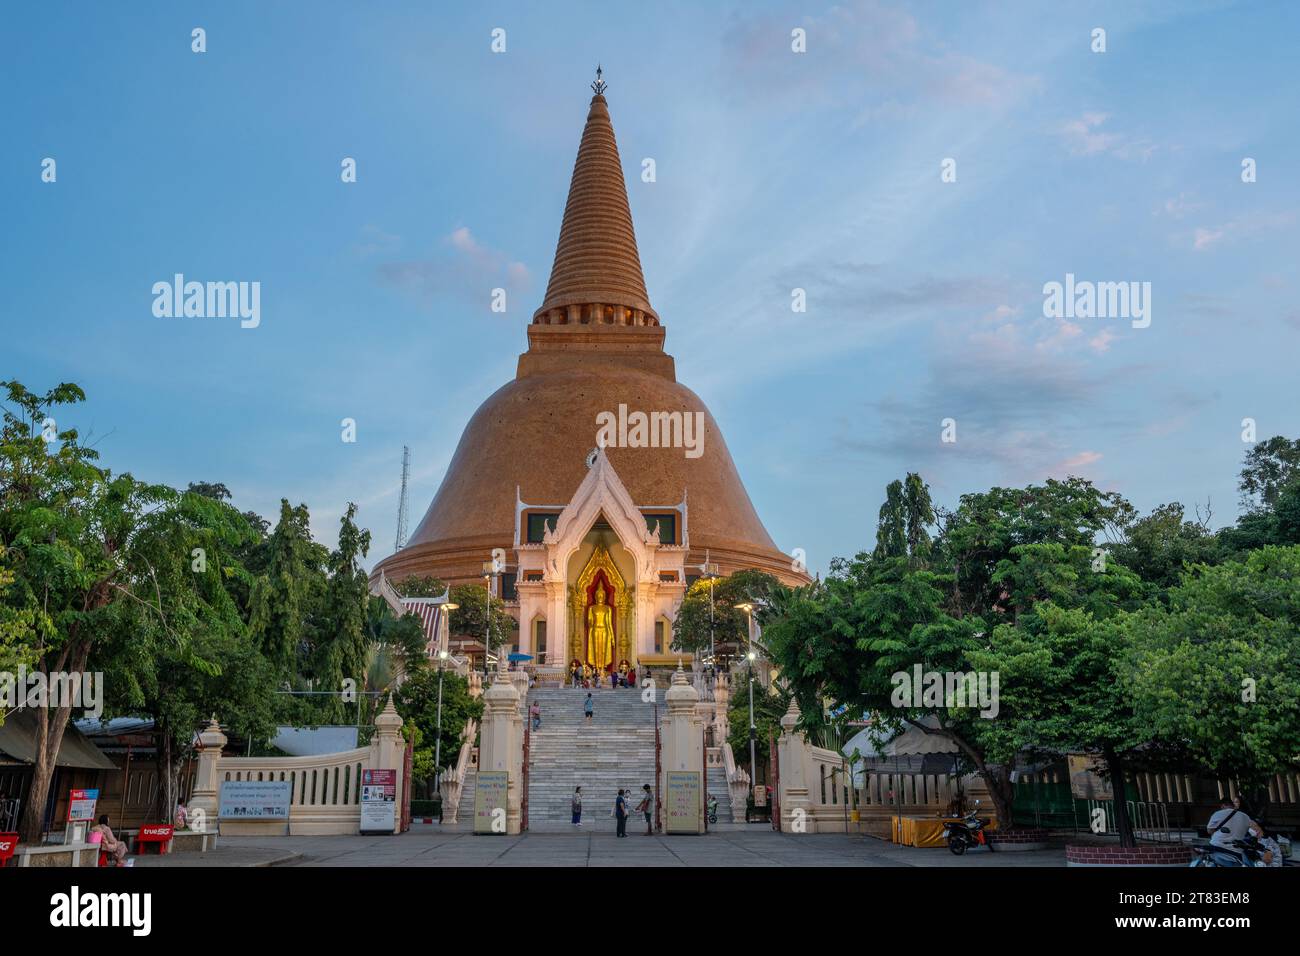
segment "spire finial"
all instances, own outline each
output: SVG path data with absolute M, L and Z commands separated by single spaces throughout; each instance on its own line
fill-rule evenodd
M 607 84 L 602 79 L 603 72 L 599 62 L 596 74 L 596 80 L 591 84 L 591 88 L 596 95 L 602 95 L 607 88 Z

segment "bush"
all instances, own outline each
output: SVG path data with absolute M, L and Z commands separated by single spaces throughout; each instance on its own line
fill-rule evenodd
M 412 799 L 411 804 L 411 815 L 414 817 L 435 817 L 441 815 L 441 797 L 430 799 Z

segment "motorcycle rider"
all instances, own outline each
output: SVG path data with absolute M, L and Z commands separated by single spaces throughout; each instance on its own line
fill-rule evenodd
M 1226 796 L 1222 799 L 1220 808 L 1212 815 L 1207 824 L 1211 844 L 1216 847 L 1231 850 L 1233 841 L 1241 839 L 1256 825 L 1247 814 L 1242 811 L 1240 805 L 1240 798 L 1230 798 Z

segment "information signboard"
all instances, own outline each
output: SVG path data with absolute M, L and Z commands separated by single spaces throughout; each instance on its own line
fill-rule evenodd
M 242 820 L 289 820 L 292 786 L 289 781 L 223 781 L 219 801 L 219 817 L 223 819 Z
M 686 833 L 695 834 L 700 832 L 701 784 L 699 771 L 667 771 L 666 776 L 667 789 L 665 803 L 665 832 L 670 834 L 675 833 Z
M 473 833 L 478 834 L 506 834 L 508 779 L 508 771 L 478 771 L 476 783 Z
M 95 817 L 95 810 L 99 794 L 99 789 L 73 789 L 70 793 L 67 822 L 93 821 Z
M 393 833 L 397 824 L 396 809 L 397 773 L 395 769 L 363 769 L 362 774 L 360 829 L 361 833 Z

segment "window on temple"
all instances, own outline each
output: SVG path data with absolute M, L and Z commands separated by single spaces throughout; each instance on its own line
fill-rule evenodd
M 517 572 L 506 572 L 501 575 L 501 597 L 503 601 L 511 602 L 518 600 L 517 583 Z
M 653 532 L 657 521 L 659 526 L 661 544 L 677 544 L 676 529 L 677 513 L 648 513 L 643 515 L 645 519 L 648 531 Z
M 527 543 L 542 543 L 547 529 L 554 531 L 559 515 L 558 513 L 528 513 L 527 518 Z

